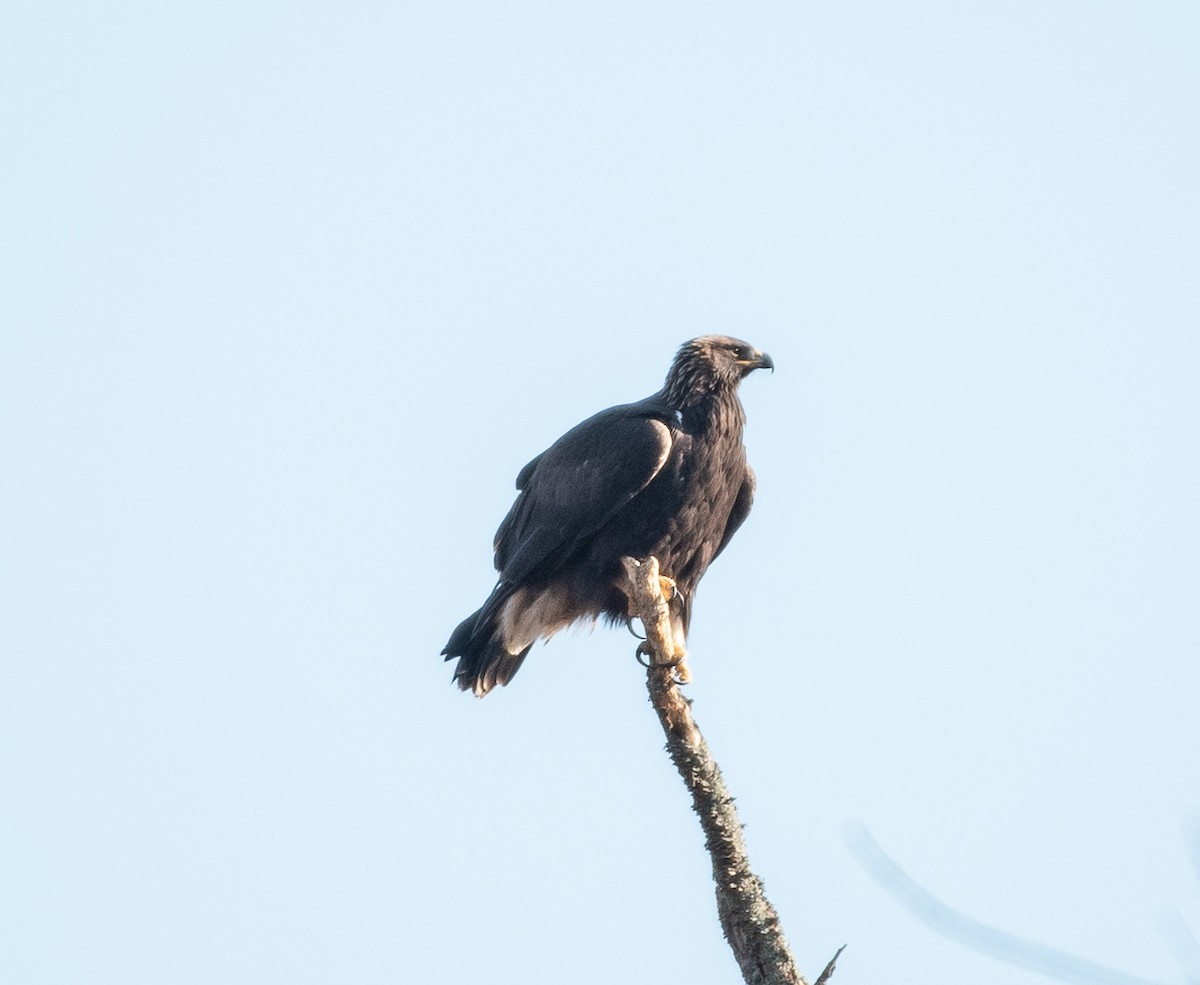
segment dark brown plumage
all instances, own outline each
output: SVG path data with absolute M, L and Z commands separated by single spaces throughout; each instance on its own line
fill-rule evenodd
M 738 339 L 707 335 L 684 344 L 676 355 L 661 391 L 643 401 L 609 408 L 577 425 L 522 469 L 516 481 L 519 495 L 497 531 L 494 546 L 499 582 L 483 606 L 456 627 L 442 654 L 458 660 L 454 681 L 479 696 L 509 682 L 538 638 L 547 638 L 577 620 L 602 616 L 615 623 L 628 621 L 621 557 L 658 557 L 662 574 L 674 580 L 678 594 L 671 608 L 677 641 L 682 651 L 697 583 L 749 513 L 756 483 L 743 446 L 744 411 L 736 393 L 740 381 L 756 368 L 774 368 L 770 357 Z

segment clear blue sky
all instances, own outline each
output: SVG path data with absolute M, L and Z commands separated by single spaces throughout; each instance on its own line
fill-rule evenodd
M 1175 911 L 1200 934 L 1200 900 L 1185 833 L 1200 804 L 1200 7 L 1192 3 L 300 4 L 8 3 L 0 15 L 0 647 L 0 981 L 19 983 L 731 982 L 738 975 L 719 933 L 700 832 L 665 756 L 627 633 L 570 633 L 533 652 L 514 685 L 480 702 L 454 691 L 437 651 L 491 587 L 490 544 L 520 466 L 587 413 L 655 391 L 679 342 L 702 332 L 731 332 L 771 352 L 779 369 L 743 386 L 760 497 L 749 522 L 700 587 L 691 642 L 696 712 L 739 800 L 752 857 L 809 977 L 848 942 L 836 981 L 995 985 L 1041 980 L 938 938 L 876 886 L 846 846 L 845 827 L 860 823 L 927 889 L 977 919 L 1149 978 L 1181 979 L 1160 924 Z

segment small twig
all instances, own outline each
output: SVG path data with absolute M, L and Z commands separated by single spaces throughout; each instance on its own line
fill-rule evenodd
M 822 972 L 816 981 L 814 985 L 826 985 L 836 969 L 836 962 L 847 945 L 842 945 L 835 953 Z
M 671 629 L 669 607 L 661 592 L 658 561 L 653 556 L 642 561 L 624 557 L 632 613 L 643 623 L 651 662 L 646 674 L 649 694 L 667 739 L 667 750 L 691 795 L 712 861 L 718 913 L 722 928 L 747 985 L 808 985 L 795 964 L 774 908 L 765 897 L 761 880 L 751 870 L 736 808 L 720 772 L 691 713 L 690 701 L 681 694 L 672 673 L 678 659 Z M 832 961 L 821 979 L 825 982 L 833 969 Z

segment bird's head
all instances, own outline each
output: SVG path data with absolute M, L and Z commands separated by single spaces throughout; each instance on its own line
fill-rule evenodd
M 774 363 L 769 355 L 740 339 L 721 335 L 706 335 L 684 343 L 678 351 L 667 377 L 667 391 L 684 403 L 718 389 L 734 389 L 743 378 L 756 369 L 774 369 Z
M 769 355 L 741 340 L 727 336 L 706 336 L 698 340 L 707 344 L 714 367 L 724 374 L 735 375 L 738 381 L 757 369 L 765 368 L 774 371 L 774 363 Z

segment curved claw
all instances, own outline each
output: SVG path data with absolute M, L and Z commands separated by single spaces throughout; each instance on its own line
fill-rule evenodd
M 632 618 L 628 618 L 625 623 L 627 629 L 631 635 L 640 640 L 645 641 L 645 637 L 637 633 L 633 626 L 633 622 Z
M 690 683 L 692 679 L 686 663 L 686 654 L 682 654 L 673 660 L 658 662 L 654 660 L 654 654 L 647 641 L 643 640 L 635 651 L 635 658 L 640 665 L 646 669 L 661 668 L 670 669 L 672 682 L 679 687 Z

